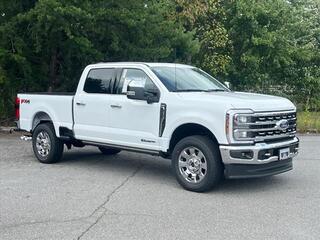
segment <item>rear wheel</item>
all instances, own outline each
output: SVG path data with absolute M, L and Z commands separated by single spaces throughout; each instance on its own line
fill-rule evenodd
M 198 192 L 203 192 L 209 190 L 218 184 L 222 178 L 223 174 L 223 166 L 222 164 L 218 146 L 209 138 L 205 136 L 191 136 L 183 139 L 178 142 L 173 151 L 172 158 L 172 166 L 174 170 L 177 180 L 181 186 L 188 190 Z
M 62 157 L 63 153 L 63 149 L 64 145 L 62 141 L 56 136 L 54 128 L 52 124 L 53 123 L 44 123 L 38 125 L 33 132 L 32 138 L 33 148 L 34 153 L 38 160 L 42 163 L 50 164 L 51 163 L 55 163 L 59 161 Z
M 122 151 L 119 149 L 114 148 L 102 147 L 98 147 L 101 152 L 106 155 L 114 155 L 119 153 L 120 152 Z

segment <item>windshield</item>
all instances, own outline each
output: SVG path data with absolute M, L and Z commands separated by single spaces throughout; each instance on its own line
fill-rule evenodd
M 200 91 L 229 91 L 229 89 L 227 88 L 217 80 L 208 74 L 201 70 L 197 68 L 177 67 L 166 67 L 161 66 L 157 67 L 152 67 L 151 69 L 166 87 L 169 91 L 174 92 Z

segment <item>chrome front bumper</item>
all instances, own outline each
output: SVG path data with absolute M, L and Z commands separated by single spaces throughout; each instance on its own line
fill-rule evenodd
M 296 137 L 293 139 L 286 141 L 268 144 L 269 143 L 257 143 L 254 145 L 239 146 L 233 145 L 220 145 L 220 151 L 223 163 L 226 164 L 264 164 L 280 160 L 279 159 L 278 150 L 289 147 L 290 151 L 289 158 L 295 157 L 298 153 L 299 139 Z M 232 157 L 230 153 L 233 152 L 245 152 L 247 151 L 253 153 L 252 158 L 248 159 Z M 269 150 L 273 152 L 268 158 L 261 158 L 261 151 L 266 151 Z

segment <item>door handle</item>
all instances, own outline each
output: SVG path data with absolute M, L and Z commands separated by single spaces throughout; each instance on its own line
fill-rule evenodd
M 121 105 L 113 104 L 109 106 L 112 108 L 116 108 L 121 109 L 123 107 Z
M 76 105 L 81 106 L 85 106 L 86 104 L 81 102 L 77 102 Z

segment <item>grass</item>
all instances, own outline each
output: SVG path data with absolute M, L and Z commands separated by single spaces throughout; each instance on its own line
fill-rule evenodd
M 297 124 L 298 128 L 298 131 L 301 133 L 320 133 L 320 112 L 298 112 L 297 116 L 298 120 Z

